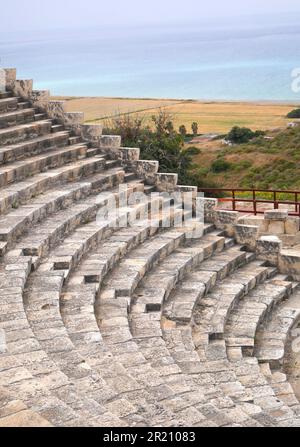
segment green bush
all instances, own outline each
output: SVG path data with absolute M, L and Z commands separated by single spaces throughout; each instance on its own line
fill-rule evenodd
M 232 166 L 230 162 L 227 161 L 222 158 L 218 158 L 211 164 L 211 168 L 212 172 L 217 173 L 223 172 L 229 170 L 231 167 Z
M 300 118 L 300 108 L 298 108 L 293 110 L 287 114 L 287 118 L 296 118 L 294 119 Z
M 234 126 L 228 134 L 226 138 L 226 139 L 232 143 L 237 144 L 241 144 L 246 143 L 253 139 L 263 135 L 266 133 L 262 131 L 253 131 L 249 128 Z

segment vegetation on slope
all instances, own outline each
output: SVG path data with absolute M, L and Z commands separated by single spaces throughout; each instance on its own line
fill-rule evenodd
M 198 163 L 204 163 L 206 167 L 202 169 L 202 174 L 205 178 L 206 183 L 215 182 L 221 187 L 233 187 L 267 189 L 300 189 L 300 128 L 296 127 L 277 132 L 267 138 L 260 136 L 244 144 L 223 147 L 221 144 L 213 153 L 213 158 L 210 154 L 205 156 L 202 149 L 203 157 L 197 158 Z
M 152 116 L 152 125 L 143 122 L 143 118 L 137 115 L 127 115 L 116 117 L 106 123 L 105 133 L 117 134 L 121 135 L 124 146 L 141 148 L 141 159 L 155 159 L 160 161 L 160 172 L 177 172 L 179 176 L 179 183 L 211 188 L 230 188 L 234 187 L 264 189 L 300 189 L 300 126 L 271 132 L 267 135 L 263 132 L 254 132 L 249 129 L 236 127 L 227 135 L 226 139 L 236 143 L 242 141 L 242 144 L 224 145 L 221 140 L 213 140 L 208 143 L 197 147 L 189 145 L 186 133 L 182 126 L 179 131 L 175 130 L 172 117 L 164 111 Z

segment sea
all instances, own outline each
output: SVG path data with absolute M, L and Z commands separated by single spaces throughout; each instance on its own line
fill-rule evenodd
M 252 101 L 260 100 L 273 101 L 300 101 L 300 17 L 290 16 L 273 18 L 271 16 L 248 19 L 204 20 L 195 18 L 189 23 L 178 23 L 150 26 L 130 26 L 123 25 L 113 26 L 83 27 L 79 29 L 24 31 L 12 30 L 8 33 L 0 32 L 0 67 L 18 67 L 18 78 L 33 78 L 36 89 L 49 89 L 53 95 L 76 96 L 95 96 L 141 98 L 163 98 L 237 101 L 241 100 Z

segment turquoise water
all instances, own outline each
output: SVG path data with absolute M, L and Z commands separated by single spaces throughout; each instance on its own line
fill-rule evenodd
M 28 33 L 20 33 L 0 34 L 0 54 L 2 66 L 16 66 L 20 77 L 34 77 L 35 87 L 50 89 L 53 94 L 59 95 L 143 97 L 151 97 L 238 100 L 300 100 L 300 93 L 293 92 L 291 88 L 291 71 L 296 67 L 300 67 L 300 29 L 297 24 L 271 25 L 260 24 L 244 27 L 217 26 L 179 25 L 172 28 L 101 29 Z

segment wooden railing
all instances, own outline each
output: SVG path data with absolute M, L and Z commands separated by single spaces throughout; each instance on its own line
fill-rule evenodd
M 251 189 L 235 188 L 231 189 L 221 188 L 199 188 L 199 192 L 209 193 L 212 196 L 218 198 L 219 204 L 231 202 L 231 210 L 246 213 L 253 213 L 254 215 L 263 214 L 266 209 L 270 209 L 270 206 L 264 209 L 259 206 L 261 204 L 272 204 L 274 209 L 279 209 L 279 205 L 287 205 L 286 209 L 288 209 L 290 216 L 300 216 L 300 191 L 288 190 L 263 190 Z M 238 208 L 241 203 L 248 203 L 252 205 L 249 208 L 245 209 Z M 227 207 L 222 209 L 228 209 Z

